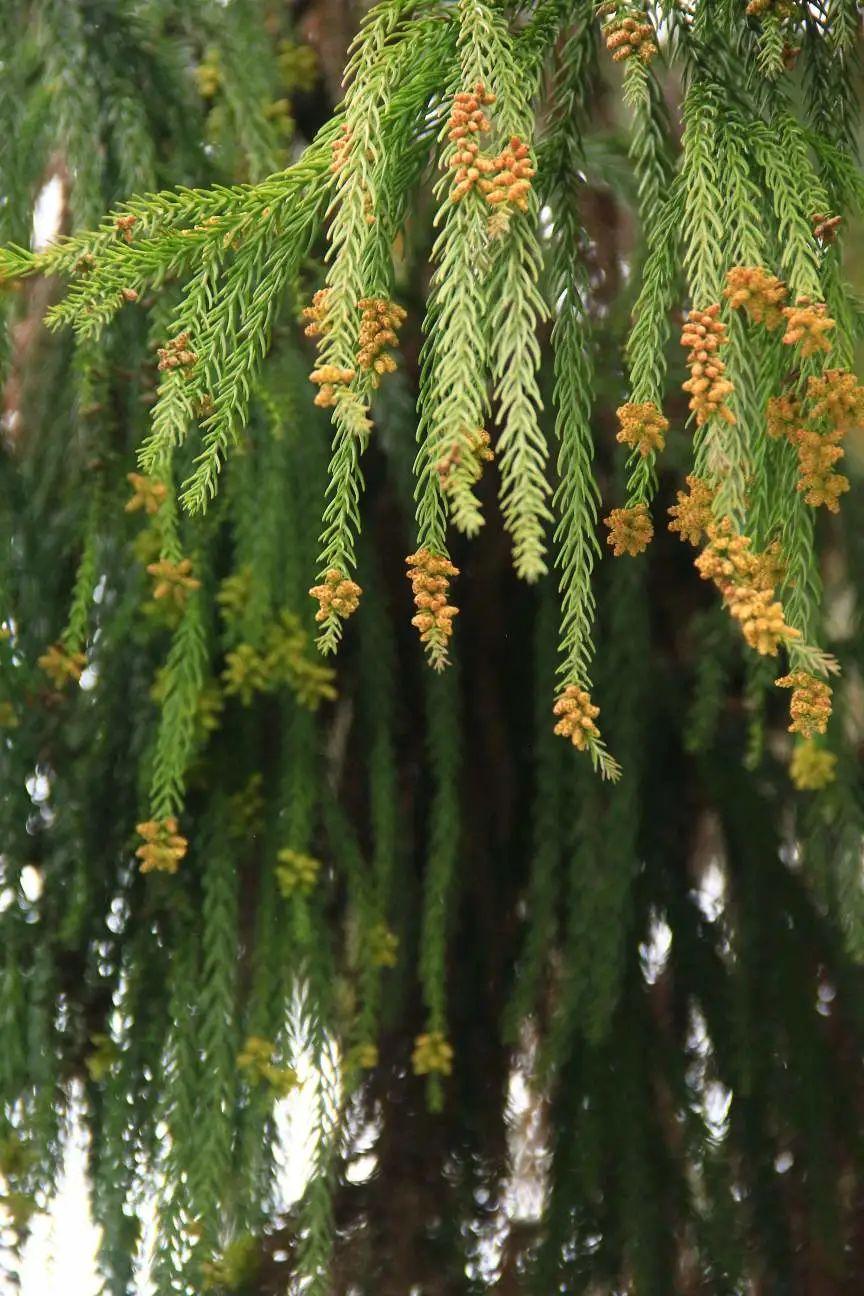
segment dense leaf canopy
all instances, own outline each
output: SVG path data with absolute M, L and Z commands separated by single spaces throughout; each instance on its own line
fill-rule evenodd
M 105 1292 L 380 1295 L 481 1293 L 836 1294 L 855 1291 L 864 1267 L 863 788 L 864 389 L 855 376 L 864 309 L 856 288 L 864 180 L 857 158 L 861 24 L 855 0 L 609 0 L 382 0 L 370 6 L 315 0 L 9 0 L 0 7 L 0 298 L 4 405 L 0 454 L 0 1171 L 5 1266 L 13 1276 L 35 1214 L 52 1200 L 70 1126 L 83 1124 Z

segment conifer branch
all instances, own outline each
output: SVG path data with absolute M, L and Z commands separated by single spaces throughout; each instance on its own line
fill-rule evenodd
M 150 790 L 150 809 L 153 820 L 164 820 L 177 815 L 182 809 L 186 770 L 194 747 L 198 701 L 203 686 L 207 657 L 200 596 L 194 593 L 186 601 L 185 612 L 173 639 L 160 686 L 162 702 Z

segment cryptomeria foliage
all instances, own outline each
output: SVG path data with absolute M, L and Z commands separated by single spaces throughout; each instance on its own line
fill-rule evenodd
M 105 1291 L 175 1293 L 636 1292 L 846 1292 L 864 1266 L 862 1107 L 862 637 L 864 392 L 854 373 L 864 306 L 850 284 L 864 179 L 857 161 L 860 17 L 849 0 L 664 0 L 646 9 L 625 0 L 378 0 L 350 27 L 349 6 L 247 0 L 18 0 L 0 11 L 0 280 L 3 335 L 0 1004 L 0 1174 L 9 1270 L 58 1180 L 69 1122 L 84 1121 Z M 34 217 L 55 197 L 60 231 L 34 246 Z M 345 36 L 345 84 L 333 85 L 332 46 Z

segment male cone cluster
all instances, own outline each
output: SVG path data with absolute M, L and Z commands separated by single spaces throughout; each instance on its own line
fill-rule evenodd
M 362 591 L 360 586 L 333 567 L 326 572 L 321 583 L 309 589 L 310 596 L 318 601 L 319 609 L 314 616 L 317 622 L 324 622 L 334 615 L 344 620 L 356 611 Z
M 567 686 L 553 706 L 553 713 L 559 718 L 553 729 L 556 734 L 569 738 L 577 749 L 585 750 L 591 740 L 599 738 L 600 732 L 595 722 L 600 709 L 592 703 L 589 693 L 575 684 Z
M 486 202 L 495 207 L 506 202 L 523 211 L 527 210 L 528 197 L 535 172 L 527 145 L 517 136 L 512 136 L 508 144 L 495 156 L 487 156 L 481 150 L 478 135 L 491 131 L 491 124 L 483 109 L 495 103 L 495 97 L 479 81 L 472 92 L 460 92 L 455 97 L 449 124 L 448 139 L 457 146 L 449 162 L 455 172 L 451 200 L 458 203 L 475 187 L 484 195 Z
M 610 532 L 606 542 L 612 547 L 615 558 L 626 554 L 636 556 L 645 550 L 653 537 L 653 526 L 647 507 L 643 502 L 630 508 L 614 508 L 604 522 Z
M 806 739 L 811 739 L 817 734 L 825 733 L 832 709 L 831 703 L 832 689 L 825 681 L 804 671 L 796 671 L 777 679 L 774 683 L 779 687 L 792 689 L 790 708 L 791 723 L 789 727 L 790 732 L 799 733 Z
M 606 45 L 614 62 L 621 62 L 635 57 L 647 65 L 658 52 L 653 26 L 647 22 L 642 14 L 629 14 L 611 20 L 602 30 Z
M 805 398 L 801 400 L 790 394 L 770 398 L 766 412 L 766 432 L 772 438 L 785 438 L 796 451 L 799 475 L 797 489 L 811 507 L 825 506 L 830 512 L 839 512 L 839 499 L 849 488 L 848 478 L 836 470 L 836 465 L 845 455 L 841 443 L 849 430 L 864 423 L 864 388 L 850 371 L 831 369 L 808 379 Z
M 631 403 L 620 406 L 616 411 L 620 426 L 616 438 L 619 443 L 626 444 L 637 450 L 643 458 L 652 453 L 662 451 L 665 445 L 665 434 L 669 426 L 668 421 L 653 402 Z
M 176 818 L 171 816 L 164 819 L 145 821 L 137 825 L 137 831 L 143 839 L 143 844 L 138 847 L 135 853 L 141 862 L 140 869 L 142 873 L 157 871 L 173 874 L 177 872 L 180 862 L 186 855 L 188 848 L 188 841 L 178 831 L 179 826 Z
M 158 362 L 157 367 L 159 371 L 168 371 L 180 368 L 188 369 L 197 362 L 197 354 L 191 349 L 188 333 L 182 332 L 174 338 L 166 342 L 165 346 L 157 350 Z
M 708 527 L 708 544 L 694 563 L 703 579 L 710 580 L 717 586 L 730 613 L 739 623 L 746 642 L 761 655 L 777 655 L 780 644 L 800 637 L 800 632 L 786 624 L 782 605 L 775 597 L 776 556 L 753 553 L 751 538 L 734 532 L 728 517 Z
M 447 644 L 453 632 L 452 619 L 458 613 L 458 609 L 448 603 L 449 580 L 459 574 L 458 570 L 452 562 L 442 555 L 435 554 L 425 547 L 406 557 L 408 576 L 411 581 L 417 613 L 412 619 L 412 624 L 419 630 L 421 642 L 428 647 L 431 663 L 439 670 L 447 662 Z
M 695 415 L 697 427 L 715 416 L 730 424 L 735 422 L 734 416 L 724 401 L 733 390 L 732 384 L 725 376 L 725 364 L 718 354 L 720 348 L 727 340 L 726 325 L 719 319 L 720 305 L 715 303 L 704 310 L 694 309 L 690 311 L 681 336 L 681 345 L 688 350 L 687 364 L 691 377 L 681 385 L 691 396 L 689 406 Z

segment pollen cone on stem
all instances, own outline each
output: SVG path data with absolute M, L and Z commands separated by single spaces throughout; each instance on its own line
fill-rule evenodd
M 641 503 L 629 508 L 614 508 L 604 521 L 610 532 L 606 542 L 612 547 L 615 558 L 625 554 L 636 556 L 645 551 L 653 536 L 653 525 L 646 505 Z
M 417 612 L 411 622 L 418 630 L 431 665 L 438 671 L 448 664 L 448 644 L 453 631 L 452 621 L 459 609 L 447 603 L 450 579 L 458 575 L 458 569 L 447 557 L 423 547 L 406 558 L 407 574 L 412 586 Z

